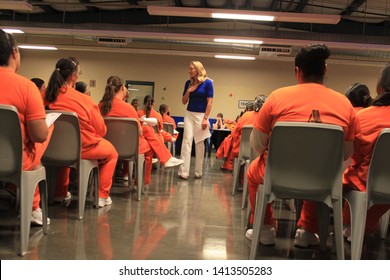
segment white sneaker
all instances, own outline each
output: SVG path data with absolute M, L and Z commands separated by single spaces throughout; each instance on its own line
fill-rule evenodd
M 152 158 L 152 164 L 157 163 L 159 160 L 156 158 Z
M 112 201 L 110 197 L 106 198 L 99 198 L 99 208 L 101 208 L 107 206 L 112 205 Z
M 294 241 L 294 246 L 303 247 L 301 248 L 306 248 L 310 246 L 314 246 L 319 244 L 319 238 L 317 234 L 313 233 L 310 232 L 303 229 L 297 229 Z
M 171 142 L 174 143 L 175 143 L 177 139 L 173 137 L 172 136 Z
M 36 225 L 42 226 L 43 224 L 42 210 L 43 209 L 39 208 L 33 211 L 32 210 L 31 220 L 31 224 Z M 50 222 L 50 220 L 48 217 L 47 219 L 47 223 L 49 226 Z
M 260 235 L 260 239 L 259 242 L 264 245 L 274 245 L 276 240 L 276 232 L 275 228 L 269 225 L 263 225 Z M 246 237 L 248 240 L 252 240 L 253 238 L 253 229 L 248 229 L 246 232 Z
M 68 191 L 65 197 L 55 197 L 54 200 L 55 202 L 66 203 L 66 204 L 70 203 L 70 202 L 72 198 L 72 196 L 70 192 Z
M 164 168 L 169 168 L 177 166 L 182 164 L 183 162 L 183 160 L 175 158 L 176 157 L 172 157 L 164 164 Z
M 348 225 L 344 227 L 343 232 L 344 237 L 346 238 L 348 242 L 351 242 L 351 229 L 350 225 Z

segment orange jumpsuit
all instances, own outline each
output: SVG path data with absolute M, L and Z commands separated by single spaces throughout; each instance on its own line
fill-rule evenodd
M 53 126 L 50 127 L 48 136 L 46 141 L 42 143 L 35 143 L 31 141 L 26 128 L 27 122 L 46 118 L 44 107 L 39 90 L 34 83 L 11 70 L 11 69 L 0 67 L 0 104 L 11 105 L 17 108 L 19 116 L 23 142 L 23 170 L 32 170 L 40 165 L 41 158 L 48 145 L 53 130 Z M 33 210 L 39 209 L 40 200 L 39 189 L 36 187 L 33 203 Z
M 347 97 L 320 84 L 314 83 L 303 83 L 297 85 L 281 88 L 273 92 L 267 99 L 262 108 L 259 112 L 254 123 L 254 128 L 265 134 L 270 135 L 273 127 L 277 121 L 307 122 L 313 109 L 319 110 L 321 119 L 323 123 L 333 124 L 341 126 L 344 132 L 345 141 L 353 141 L 359 132 L 359 125 L 353 108 Z M 251 221 L 253 224 L 253 219 L 256 195 L 259 184 L 263 184 L 263 178 L 267 157 L 267 150 L 251 163 L 247 173 L 248 181 L 248 188 L 251 206 L 252 208 Z M 304 200 L 301 216 L 298 222 L 298 226 L 304 228 L 310 232 L 317 232 L 316 203 Z M 274 225 L 272 209 L 271 204 L 268 204 L 266 210 L 264 224 Z
M 234 158 L 237 158 L 239 154 L 241 136 L 242 134 L 242 130 L 245 125 L 253 125 L 254 122 L 257 114 L 255 111 L 248 111 L 243 114 L 238 120 L 231 134 L 232 135 L 230 151 L 228 154 L 227 160 L 224 163 L 222 167 L 223 169 L 232 170 L 233 168 L 233 162 Z
M 156 111 L 152 108 L 149 117 L 152 118 L 156 118 L 158 123 L 157 124 L 158 134 L 161 138 L 163 142 L 172 142 L 172 140 L 173 136 L 169 133 L 163 130 L 163 119 L 160 113 Z M 143 110 L 139 110 L 138 113 L 139 117 L 146 115 L 145 111 Z
M 111 111 L 105 116 L 110 117 L 115 117 L 132 118 L 136 119 L 140 128 L 142 128 L 138 120 L 138 115 L 133 106 L 125 102 L 121 99 L 116 96 L 113 100 Z M 150 184 L 151 175 L 152 169 L 152 161 L 154 153 L 151 148 L 149 144 L 143 135 L 140 135 L 139 140 L 139 153 L 144 154 L 145 158 L 145 165 L 144 184 L 146 185 Z M 102 105 L 99 103 L 99 107 Z M 131 141 L 131 139 L 128 140 Z
M 166 122 L 172 124 L 174 129 L 176 129 L 177 125 L 176 127 L 176 123 L 174 119 L 170 116 L 166 114 L 162 116 L 163 123 L 164 122 Z M 176 139 L 177 139 L 179 134 L 177 134 L 179 133 L 175 134 L 172 136 Z
M 356 115 L 360 123 L 361 132 L 357 137 L 354 143 L 354 152 L 351 163 L 344 173 L 343 180 L 343 184 L 344 188 L 356 189 L 365 192 L 369 166 L 373 150 L 376 140 L 382 129 L 390 127 L 390 119 L 387 117 L 390 113 L 390 106 L 373 106 L 360 110 Z M 373 233 L 377 228 L 379 223 L 379 219 L 390 207 L 387 205 L 375 205 L 368 209 L 366 221 L 366 233 Z M 343 219 L 345 224 L 350 224 L 350 214 L 349 207 L 345 205 L 343 213 Z
M 154 130 L 154 128 L 148 125 L 142 125 L 143 133 L 143 134 L 145 138 L 149 143 L 152 149 L 161 162 L 159 163 L 165 164 L 172 156 L 172 155 L 167 148 L 164 143 L 163 137 Z M 138 116 L 141 117 L 145 115 L 145 112 L 142 110 L 138 110 Z M 156 117 L 151 114 L 150 117 Z M 160 117 L 162 116 L 158 113 Z M 162 126 L 162 121 L 161 123 L 161 128 Z M 158 120 L 158 124 L 159 126 L 159 122 Z
M 77 113 L 79 119 L 80 125 L 82 144 L 81 156 L 83 159 L 98 160 L 99 164 L 99 198 L 108 198 L 112 184 L 112 180 L 118 157 L 117 152 L 112 144 L 103 138 L 106 132 L 106 127 L 98 107 L 94 102 L 90 96 L 83 94 L 70 87 L 62 87 L 56 101 L 48 104 L 51 110 L 60 110 L 73 112 Z M 68 185 L 65 183 L 57 185 L 57 189 L 62 188 L 55 193 L 59 196 L 65 197 Z M 65 176 L 59 176 L 65 179 Z

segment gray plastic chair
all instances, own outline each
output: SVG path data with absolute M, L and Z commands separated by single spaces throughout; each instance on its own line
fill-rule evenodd
M 374 205 L 381 204 L 390 204 L 390 174 L 389 170 L 390 158 L 390 129 L 388 128 L 382 130 L 375 144 L 369 167 L 366 189 L 367 191 L 363 192 L 352 190 L 344 194 L 344 197 L 350 206 L 351 220 L 351 259 L 360 259 L 361 255 L 364 237 L 366 219 L 367 209 Z M 382 217 L 381 226 L 381 234 L 382 238 L 387 233 L 386 231 L 388 227 L 388 212 Z
M 330 208 L 333 208 L 334 230 L 337 258 L 344 259 L 344 246 L 342 222 L 342 184 L 344 136 L 343 130 L 340 126 L 318 123 L 277 122 L 272 130 L 268 152 L 268 156 L 264 180 L 264 185 L 259 186 L 256 202 L 255 217 L 253 226 L 254 234 L 251 244 L 250 259 L 255 259 L 259 241 L 260 232 L 263 224 L 266 206 L 276 198 L 289 199 L 294 198 L 319 202 L 317 208 L 320 243 L 321 250 L 325 250 L 330 216 Z
M 49 144 L 42 158 L 42 164 L 46 167 L 55 170 L 61 167 L 69 167 L 73 168 L 77 171 L 78 183 L 78 207 L 79 209 L 78 218 L 82 219 L 84 215 L 85 204 L 87 197 L 87 192 L 89 187 L 93 188 L 94 194 L 94 204 L 95 208 L 98 208 L 98 187 L 99 183 L 98 176 L 98 162 L 94 160 L 81 159 L 81 140 L 79 120 L 77 114 L 73 112 L 48 110 L 47 112 L 60 112 L 61 114 L 55 122 L 54 125 L 54 130 Z M 53 199 L 56 185 L 56 172 L 50 172 L 50 176 L 48 178 L 51 195 L 48 197 Z M 90 187 L 90 177 L 95 179 L 91 180 L 93 183 Z
M 242 130 L 239 153 L 238 157 L 234 159 L 233 168 L 233 180 L 232 195 L 234 196 L 238 186 L 239 182 L 239 177 L 240 169 L 241 165 L 244 165 L 244 174 L 243 189 L 242 204 L 241 209 L 245 209 L 247 202 L 247 198 L 248 194 L 247 189 L 247 179 L 246 175 L 249 165 L 258 155 L 256 151 L 251 148 L 250 140 L 250 136 L 253 129 L 253 125 L 245 125 Z
M 104 118 L 107 128 L 107 132 L 104 138 L 111 142 L 117 151 L 118 153 L 118 159 L 122 160 L 129 161 L 129 189 L 131 186 L 131 181 L 133 169 L 133 165 L 135 162 L 137 174 L 137 199 L 141 200 L 142 192 L 144 188 L 144 170 L 145 160 L 144 155 L 139 153 L 139 129 L 137 120 L 133 118 L 126 118 L 108 117 Z
M 5 105 L 0 105 L 0 181 L 11 183 L 15 185 L 17 189 L 17 204 L 19 205 L 20 217 L 20 248 L 19 253 L 22 257 L 27 253 L 28 247 L 31 220 L 33 199 L 36 186 L 39 185 L 39 189 L 41 197 L 41 205 L 43 217 L 43 232 L 47 235 L 47 197 L 46 174 L 44 166 L 38 166 L 35 170 L 27 171 L 22 170 L 23 165 L 22 161 L 23 157 L 23 143 L 19 117 L 17 109 L 13 106 Z
M 164 122 L 163 125 L 163 130 L 169 133 L 173 136 L 174 135 L 174 131 L 173 124 L 166 122 Z M 165 144 L 170 152 L 171 152 L 172 156 L 175 156 L 175 152 L 174 143 L 172 142 L 165 142 Z

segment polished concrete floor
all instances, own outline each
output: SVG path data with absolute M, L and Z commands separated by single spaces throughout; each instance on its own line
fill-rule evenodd
M 19 245 L 19 232 L 17 216 L 10 206 L 10 196 L 2 189 L 0 193 L 0 209 L 2 213 L 0 220 L 0 259 L 5 260 L 31 259 L 50 260 L 102 260 L 107 259 L 128 260 L 244 260 L 249 258 L 250 242 L 245 239 L 246 211 L 241 210 L 241 193 L 231 196 L 232 174 L 220 171 L 221 160 L 215 159 L 215 153 L 205 160 L 203 179 L 178 180 L 176 169 L 154 170 L 150 187 L 142 197 L 141 201 L 136 201 L 136 193 L 128 189 L 124 181 L 116 181 L 111 194 L 113 205 L 98 210 L 87 204 L 84 220 L 77 220 L 77 204 L 74 200 L 68 209 L 58 204 L 49 206 L 50 223 L 48 233 L 44 236 L 40 227 L 32 227 L 29 244 L 29 253 L 23 257 L 19 257 L 16 252 Z M 295 214 L 288 210 L 284 203 L 277 202 L 275 206 L 275 213 L 279 218 L 279 228 L 275 246 L 259 246 L 257 259 L 335 259 L 335 254 L 332 249 L 332 241 L 329 237 L 327 252 L 321 252 L 317 246 L 306 250 L 293 247 L 293 238 L 295 230 Z M 390 238 L 381 241 L 378 237 L 366 238 L 361 259 L 390 259 Z M 346 241 L 345 246 L 346 258 L 350 258 L 350 246 Z

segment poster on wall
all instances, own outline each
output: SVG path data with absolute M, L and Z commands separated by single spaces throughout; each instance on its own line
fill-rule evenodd
M 245 109 L 248 102 L 250 102 L 253 100 L 239 100 L 238 103 L 238 108 L 241 109 Z

